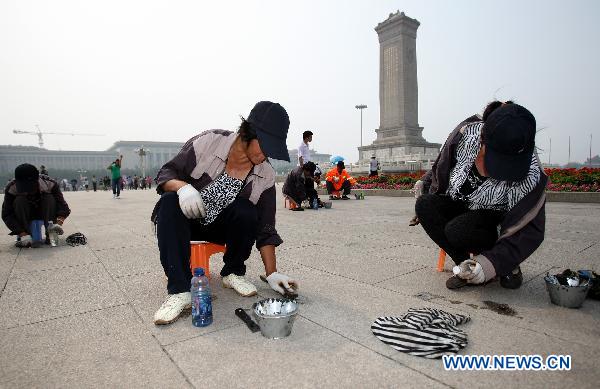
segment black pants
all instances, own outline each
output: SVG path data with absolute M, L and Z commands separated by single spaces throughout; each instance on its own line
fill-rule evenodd
M 307 198 L 309 202 L 310 206 L 312 206 L 314 200 L 316 199 L 319 201 L 318 193 L 314 187 L 314 182 L 312 178 L 309 177 L 305 179 L 305 190 Z
M 493 247 L 498 237 L 497 227 L 503 218 L 504 212 L 489 210 L 469 210 L 461 201 L 453 201 L 450 197 L 433 194 L 425 194 L 418 198 L 415 206 L 415 210 L 422 226 L 431 239 L 451 257 L 456 264 L 469 258 L 469 253 L 478 254 L 482 251 Z
M 350 194 L 351 189 L 351 185 L 349 181 L 347 180 L 343 182 L 341 189 L 343 191 L 343 195 L 347 195 Z M 331 195 L 334 190 L 335 192 L 335 189 L 332 182 L 328 181 L 326 181 L 326 186 L 328 194 L 330 194 Z
M 97 190 L 97 183 L 95 182 L 92 183 L 93 187 L 93 191 L 96 192 Z
M 120 182 L 120 178 L 116 178 L 118 179 L 112 179 L 112 187 L 113 195 L 115 195 L 118 197 L 120 196 L 120 192 L 122 189 Z
M 244 263 L 250 256 L 252 247 L 256 239 L 256 229 L 258 218 L 256 206 L 246 199 L 237 199 L 223 211 L 219 215 L 210 225 L 205 226 L 196 221 L 187 219 L 180 209 L 178 195 L 173 192 L 162 194 L 157 215 L 157 230 L 160 258 L 164 271 L 168 278 L 168 294 L 182 293 L 190 290 L 190 283 L 192 276 L 190 269 L 190 240 L 197 240 L 208 241 L 219 244 L 225 244 L 227 248 L 223 258 L 225 264 L 220 273 L 223 277 L 230 274 L 245 275 L 246 267 Z
M 369 177 L 376 177 L 378 176 L 378 172 L 376 169 L 375 171 L 371 170 L 370 169 Z
M 41 194 L 39 202 L 34 202 L 27 198 L 27 196 L 16 196 L 13 204 L 14 210 L 18 223 L 19 231 L 13 231 L 18 233 L 25 232 L 31 234 L 30 227 L 31 220 L 43 220 L 46 227 L 49 221 L 56 223 L 56 200 L 52 194 Z

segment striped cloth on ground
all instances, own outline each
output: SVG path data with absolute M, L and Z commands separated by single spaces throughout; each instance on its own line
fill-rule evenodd
M 403 317 L 378 317 L 371 326 L 372 333 L 380 340 L 397 350 L 412 355 L 432 359 L 440 358 L 444 355 L 449 355 L 468 346 L 467 334 L 455 327 L 469 321 L 470 317 L 458 314 L 452 314 L 435 308 L 410 308 Z

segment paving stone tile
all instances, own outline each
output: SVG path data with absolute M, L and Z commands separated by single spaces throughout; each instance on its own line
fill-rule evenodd
M 9 279 L 5 289 L 0 298 L 0 312 L 11 312 L 0 316 L 0 328 L 7 328 L 109 307 L 120 304 L 125 302 L 114 282 L 99 263 L 92 263 L 87 265 L 14 274 Z
M 213 297 L 212 305 L 214 322 L 209 327 L 197 328 L 192 325 L 190 315 L 184 316 L 174 323 L 164 326 L 157 326 L 153 324 L 153 316 L 167 297 L 166 280 L 161 268 L 160 272 L 153 272 L 142 275 L 127 276 L 118 278 L 119 287 L 124 291 L 126 297 L 143 320 L 144 327 L 153 334 L 160 343 L 164 345 L 200 336 L 215 331 L 219 331 L 243 323 L 234 313 L 236 308 L 249 309 L 253 303 L 259 300 L 261 296 L 247 297 L 241 297 L 231 289 L 226 289 L 221 286 L 221 278 L 214 273 L 210 280 L 211 290 Z
M 412 307 L 432 307 L 445 310 L 449 312 L 469 315 L 472 321 L 460 327 L 468 334 L 469 344 L 460 354 L 470 355 L 519 354 L 538 354 L 544 357 L 552 354 L 573 355 L 573 370 L 568 372 L 520 372 L 511 375 L 510 386 L 547 387 L 548 383 L 558 380 L 563 384 L 590 387 L 594 385 L 585 375 L 595 364 L 593 357 L 598 351 L 598 347 L 588 348 L 589 340 L 597 337 L 597 330 L 592 330 L 593 323 L 587 322 L 589 332 L 581 340 L 586 346 L 550 336 L 542 325 L 531 329 L 531 323 L 516 323 L 517 319 L 509 321 L 492 312 L 480 309 L 475 310 L 465 304 L 455 304 L 437 299 L 426 301 L 412 296 L 399 294 L 388 290 L 378 290 L 376 286 L 360 284 L 335 276 L 312 270 L 301 271 L 303 282 L 302 294 L 308 301 L 300 306 L 302 316 L 368 348 L 393 359 L 428 376 L 435 377 L 452 387 L 486 387 L 506 387 L 505 372 L 458 372 L 444 371 L 441 360 L 429 360 L 401 353 L 384 344 L 372 335 L 370 328 L 373 321 L 380 316 L 400 316 Z M 561 324 L 565 316 L 547 315 L 538 319 L 545 324 L 551 319 Z
M 47 270 L 86 265 L 98 262 L 98 260 L 87 246 L 78 246 L 72 247 L 66 244 L 63 239 L 56 248 L 47 245 L 34 249 L 30 248 L 22 249 L 18 256 L 14 269 L 15 274 L 21 274 L 33 271 Z
M 263 337 L 258 333 L 251 333 L 243 324 L 238 326 L 165 347 L 195 386 L 222 387 L 234 386 L 239 387 L 279 388 L 283 385 L 305 388 L 316 387 L 385 387 L 396 386 L 403 382 L 411 386 L 430 387 L 445 387 L 443 384 L 394 362 L 355 343 L 348 342 L 346 338 L 299 316 L 295 322 L 290 337 L 277 340 L 270 340 Z M 201 368 L 188 357 L 199 350 L 211 350 L 212 358 L 204 359 Z M 222 366 L 227 366 L 227 374 L 222 373 Z
M 504 289 L 496 282 L 480 287 L 467 287 L 457 290 L 448 290 L 445 286 L 445 280 L 451 276 L 449 272 L 433 274 L 431 269 L 424 269 L 376 284 L 407 296 L 415 296 L 423 293 L 435 302 L 448 307 L 455 307 L 467 310 L 471 313 L 478 312 L 490 318 L 512 325 L 534 329 L 541 333 L 547 333 L 557 337 L 581 344 L 588 344 L 587 339 L 600 337 L 600 302 L 587 299 L 581 309 L 569 309 L 553 305 L 550 301 L 542 275 L 549 271 L 556 273 L 558 269 L 541 269 L 536 265 L 524 261 L 523 268 L 525 284 L 520 288 L 515 290 Z M 488 308 L 484 301 L 490 301 L 500 304 L 506 304 L 517 313 L 513 316 L 499 315 Z M 593 347 L 600 350 L 600 343 L 596 342 Z
M 0 331 L 0 375 L 3 387 L 154 387 L 185 388 L 190 387 L 182 374 L 157 343 L 141 325 L 137 316 L 128 306 L 124 305 Z

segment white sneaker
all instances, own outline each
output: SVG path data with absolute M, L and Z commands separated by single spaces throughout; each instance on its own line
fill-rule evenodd
M 154 316 L 154 325 L 162 325 L 169 324 L 175 321 L 187 310 L 187 311 L 191 310 L 191 292 L 182 292 L 184 293 L 173 294 L 168 297 L 159 309 Z
M 232 288 L 239 294 L 244 297 L 253 296 L 257 294 L 257 288 L 253 284 L 246 280 L 243 276 L 239 276 L 234 274 L 231 274 L 222 278 L 222 285 L 226 288 Z
M 21 237 L 18 237 L 16 243 L 15 241 L 15 246 L 19 248 L 25 248 L 32 247 L 32 239 L 31 235 L 25 235 Z

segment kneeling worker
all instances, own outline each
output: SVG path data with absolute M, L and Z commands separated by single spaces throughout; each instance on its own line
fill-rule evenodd
M 343 161 L 338 161 L 337 166 L 328 171 L 326 177 L 326 186 L 328 194 L 330 195 L 330 199 L 336 199 L 333 195 L 333 191 L 339 191 L 343 190 L 342 200 L 349 200 L 349 196 L 351 189 L 351 187 L 355 182 L 354 178 L 349 175 L 345 169 L 345 165 Z
M 287 177 L 282 189 L 283 194 L 293 200 L 298 205 L 294 208 L 289 208 L 294 211 L 302 211 L 303 209 L 301 205 L 302 201 L 308 200 L 311 207 L 315 198 L 321 208 L 322 204 L 318 196 L 317 192 L 313 187 L 306 184 L 307 180 L 311 183 L 314 181 L 316 166 L 313 162 L 307 162 L 301 167 L 297 167 L 290 172 Z
M 522 273 L 519 265 L 537 249 L 544 239 L 545 223 L 545 188 L 548 180 L 535 150 L 536 120 L 526 108 L 511 102 L 504 103 L 496 101 L 487 106 L 481 118 L 474 115 L 459 124 L 447 140 L 431 170 L 422 178 L 423 194 L 417 200 L 415 208 L 418 219 L 426 232 L 434 242 L 448 253 L 457 265 L 455 275 L 446 282 L 447 289 L 456 289 L 469 284 L 482 284 L 498 276 L 501 287 L 512 289 L 520 287 L 522 283 Z M 474 260 L 469 259 L 469 254 L 475 254 Z
M 177 320 L 183 311 L 191 307 L 190 283 L 192 276 L 190 269 L 190 240 L 207 241 L 226 245 L 226 251 L 223 257 L 224 265 L 220 273 L 224 287 L 233 289 L 242 296 L 254 296 L 258 289 L 244 277 L 246 270 L 245 261 L 249 258 L 254 242 L 259 251 L 265 268 L 268 283 L 272 289 L 282 294 L 297 288 L 297 282 L 286 275 L 277 272 L 275 249 L 282 241 L 275 228 L 276 197 L 274 168 L 268 162 L 267 157 L 289 161 L 286 139 L 290 120 L 282 105 L 266 101 L 256 103 L 247 120 L 243 119 L 238 131 L 210 130 L 191 138 L 174 158 L 163 166 L 157 176 L 158 192 L 162 195 L 153 212 L 152 219 L 156 225 L 161 264 L 168 278 L 167 289 L 169 296 L 154 316 L 154 324 L 167 324 Z
M 17 236 L 16 246 L 21 248 L 30 247 L 39 247 L 40 243 L 32 240 L 31 221 L 36 220 L 43 220 L 47 228 L 49 222 L 53 222 L 53 228 L 59 235 L 63 234 L 62 225 L 71 212 L 57 182 L 45 175 L 40 175 L 38 169 L 30 164 L 21 164 L 15 170 L 15 179 L 9 182 L 5 189 L 5 194 L 2 209 L 2 219 L 13 235 Z M 48 236 L 45 241 L 48 242 Z

